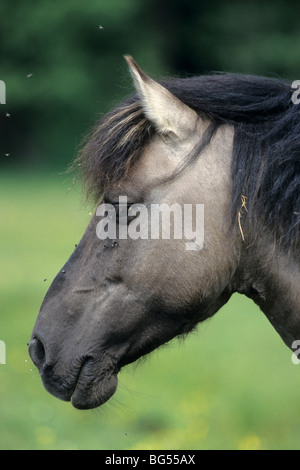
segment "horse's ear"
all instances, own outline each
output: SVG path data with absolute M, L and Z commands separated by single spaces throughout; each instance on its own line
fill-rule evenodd
M 123 56 L 128 64 L 133 77 L 136 89 L 141 99 L 145 113 L 148 118 L 155 126 L 160 133 L 168 133 L 173 134 L 182 139 L 186 138 L 195 128 L 195 124 L 198 118 L 197 113 L 181 101 L 164 87 L 146 75 L 135 62 L 131 56 Z

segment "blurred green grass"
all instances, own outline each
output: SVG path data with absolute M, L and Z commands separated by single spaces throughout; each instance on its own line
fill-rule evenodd
M 127 367 L 119 375 L 119 390 L 108 403 L 96 410 L 81 412 L 49 395 L 43 388 L 38 374 L 28 356 L 27 345 L 40 305 L 52 279 L 64 263 L 81 237 L 90 218 L 90 208 L 82 203 L 80 186 L 72 183 L 72 177 L 57 174 L 43 175 L 1 173 L 0 180 L 1 222 L 0 227 L 1 244 L 0 299 L 0 339 L 6 342 L 7 363 L 0 366 L 0 449 L 192 449 L 298 449 L 300 433 L 299 419 L 300 405 L 299 400 L 300 368 L 292 364 L 291 354 L 263 315 L 251 301 L 237 295 L 212 319 L 203 324 L 185 340 L 177 340 L 151 354 L 148 359 Z

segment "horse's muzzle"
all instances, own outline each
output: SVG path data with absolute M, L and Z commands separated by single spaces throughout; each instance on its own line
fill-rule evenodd
M 47 359 L 46 348 L 41 340 L 37 337 L 33 337 L 29 344 L 29 354 L 33 362 L 38 369 L 41 376 L 44 387 L 49 393 L 64 401 L 70 401 L 75 408 L 80 409 L 90 409 L 98 407 L 104 403 L 115 393 L 117 386 L 117 368 L 114 361 L 107 353 L 102 351 L 101 356 L 97 359 L 91 355 L 83 357 L 79 360 L 72 359 L 68 365 L 63 366 L 59 361 L 52 361 L 52 365 Z

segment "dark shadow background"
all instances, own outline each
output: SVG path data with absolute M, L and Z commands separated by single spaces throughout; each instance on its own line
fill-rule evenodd
M 132 91 L 130 79 L 122 55 L 130 53 L 146 72 L 155 77 L 170 75 L 184 76 L 205 73 L 218 70 L 277 76 L 294 80 L 300 78 L 300 32 L 299 21 L 300 3 L 295 1 L 223 0 L 88 0 L 84 2 L 76 0 L 34 0 L 12 1 L 3 0 L 0 4 L 0 79 L 5 81 L 7 89 L 7 105 L 0 105 L 0 169 L 63 170 L 75 156 L 79 144 L 85 133 L 100 115 Z

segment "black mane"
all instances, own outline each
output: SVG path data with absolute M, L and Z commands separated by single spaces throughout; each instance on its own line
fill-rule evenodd
M 199 114 L 210 118 L 212 123 L 210 138 L 220 125 L 225 123 L 233 125 L 235 132 L 232 165 L 232 214 L 235 225 L 241 210 L 241 198 L 246 196 L 247 220 L 255 225 L 260 224 L 268 225 L 275 235 L 276 241 L 289 248 L 299 251 L 300 235 L 300 128 L 299 112 L 300 107 L 292 103 L 291 99 L 293 91 L 289 82 L 277 79 L 254 76 L 224 73 L 183 79 L 171 79 L 160 82 L 170 91 Z M 155 132 L 154 128 L 145 116 L 137 95 L 133 95 L 106 115 L 88 136 L 76 163 L 82 168 L 88 194 L 94 194 L 98 200 L 108 186 L 121 180 L 139 157 L 143 147 Z

